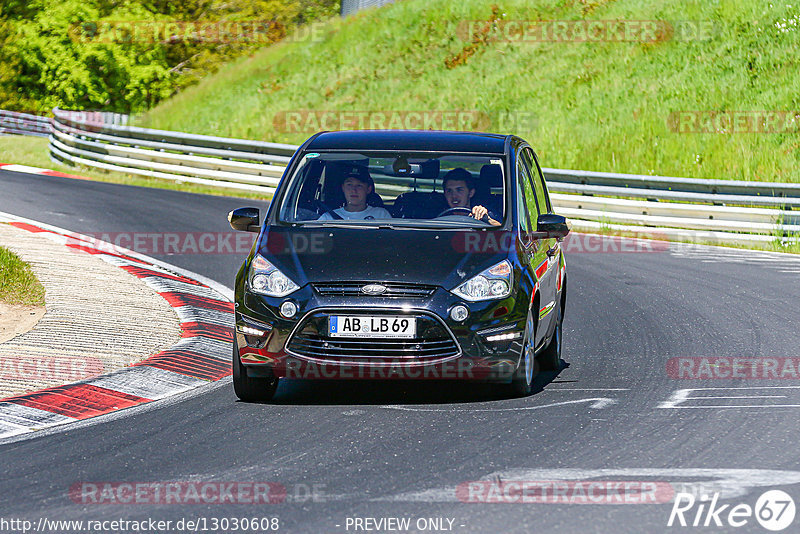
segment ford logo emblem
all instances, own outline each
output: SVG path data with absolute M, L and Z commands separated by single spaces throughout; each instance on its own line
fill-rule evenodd
M 361 292 L 367 295 L 378 295 L 382 294 L 386 291 L 387 287 L 379 284 L 369 284 L 361 287 Z

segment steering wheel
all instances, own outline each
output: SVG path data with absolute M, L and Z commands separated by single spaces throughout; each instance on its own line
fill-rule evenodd
M 449 208 L 441 212 L 436 218 L 443 217 L 448 215 L 453 214 L 458 211 L 462 211 L 466 212 L 466 216 L 470 216 L 472 212 L 471 208 L 466 207 L 462 206 L 457 207 Z M 463 214 L 458 214 L 461 215 Z

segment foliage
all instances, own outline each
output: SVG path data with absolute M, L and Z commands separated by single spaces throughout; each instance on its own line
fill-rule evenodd
M 687 110 L 800 112 L 800 6 L 749 0 L 693 0 L 685 2 L 630 0 L 460 0 L 406 0 L 325 24 L 319 42 L 285 42 L 221 68 L 218 73 L 149 111 L 140 123 L 155 128 L 300 144 L 312 131 L 292 132 L 281 128 L 280 114 L 301 110 L 360 111 L 474 111 L 506 120 L 494 120 L 488 130 L 521 135 L 533 144 L 546 167 L 707 178 L 800 182 L 800 128 L 782 133 L 678 133 L 670 124 L 671 114 Z M 525 42 L 484 37 L 484 25 L 492 22 L 495 2 L 502 21 L 527 20 L 663 21 L 686 30 L 669 38 L 652 42 Z M 698 21 L 711 25 L 708 34 L 693 35 L 681 21 Z
M 7 0 L 0 7 L 0 109 L 45 113 L 55 106 L 75 110 L 92 109 L 127 113 L 143 111 L 216 70 L 220 64 L 235 57 L 247 54 L 284 36 L 287 28 L 313 20 L 332 16 L 338 9 L 338 2 L 326 0 Z M 266 29 L 258 39 L 217 37 L 205 38 L 189 31 L 171 32 L 182 24 L 214 22 L 238 28 L 247 23 L 254 27 L 257 20 Z M 129 28 L 137 28 L 139 33 L 130 33 Z

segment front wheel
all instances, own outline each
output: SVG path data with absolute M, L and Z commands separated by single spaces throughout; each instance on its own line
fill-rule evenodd
M 557 321 L 554 333 L 549 344 L 540 354 L 538 358 L 542 370 L 552 371 L 556 371 L 560 370 L 561 364 L 562 327 L 563 321 L 563 312 L 561 304 L 559 302 L 557 313 Z
M 247 376 L 247 370 L 240 360 L 237 342 L 234 335 L 232 362 L 232 379 L 235 393 L 238 398 L 244 401 L 251 402 L 264 402 L 272 400 L 277 389 L 279 379 L 275 377 L 251 377 Z
M 532 391 L 533 378 L 535 377 L 538 371 L 538 363 L 535 357 L 534 333 L 534 329 L 530 324 L 530 320 L 526 332 L 521 354 L 521 360 L 515 372 L 509 385 L 510 393 L 515 396 L 522 397 L 530 395 Z

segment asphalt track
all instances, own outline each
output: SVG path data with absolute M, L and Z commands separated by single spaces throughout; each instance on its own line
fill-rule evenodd
M 558 375 L 539 376 L 541 391 L 525 399 L 504 399 L 483 386 L 433 382 L 283 382 L 273 404 L 238 403 L 230 385 L 125 417 L 1 445 L 0 515 L 4 518 L 171 520 L 234 517 L 278 517 L 283 532 L 355 532 L 347 518 L 407 517 L 452 519 L 452 532 L 666 532 L 672 504 L 461 503 L 455 493 L 460 484 L 471 481 L 549 481 L 570 478 L 671 483 L 701 483 L 693 489 L 722 490 L 721 503 L 753 505 L 764 490 L 780 488 L 800 500 L 800 464 L 796 449 L 800 436 L 800 380 L 717 379 L 676 380 L 666 373 L 668 358 L 692 356 L 798 356 L 800 262 L 735 251 L 673 249 L 654 253 L 577 253 L 568 256 L 569 288 L 563 358 L 567 365 Z M 83 233 L 227 231 L 226 212 L 252 201 L 0 171 L 0 210 Z M 285 485 L 290 498 L 279 504 L 107 504 L 75 503 L 68 490 L 76 482 L 168 482 L 172 481 L 273 482 Z M 154 256 L 231 286 L 240 255 L 191 254 Z M 686 527 L 682 531 L 717 532 L 767 532 L 751 517 L 744 527 Z M 676 402 L 675 391 L 688 388 L 757 388 L 694 390 Z M 316 485 L 316 499 L 302 499 Z

